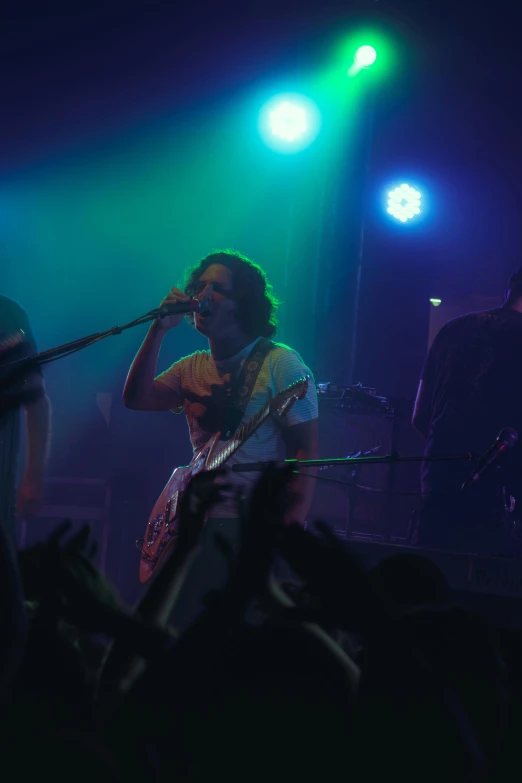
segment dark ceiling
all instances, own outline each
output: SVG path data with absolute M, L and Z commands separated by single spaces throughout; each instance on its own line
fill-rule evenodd
M 391 163 L 411 160 L 439 184 L 446 200 L 448 246 L 456 240 L 450 226 L 476 238 L 491 269 L 500 263 L 510 267 L 519 256 L 518 206 L 522 197 L 519 90 L 522 73 L 522 50 L 518 43 L 521 14 L 515 3 L 478 4 L 469 0 L 350 2 L 292 0 L 240 3 L 189 3 L 92 0 L 60 3 L 13 0 L 3 6 L 0 22 L 0 57 L 2 120 L 0 124 L 0 171 L 7 175 L 48 149 L 58 149 L 73 139 L 86 139 L 166 105 L 181 106 L 215 100 L 272 73 L 305 69 L 320 58 L 336 34 L 361 20 L 379 21 L 404 43 L 404 67 L 399 80 L 381 95 L 381 113 L 387 128 L 376 135 L 375 159 L 384 171 Z M 456 180 L 467 183 L 449 195 Z

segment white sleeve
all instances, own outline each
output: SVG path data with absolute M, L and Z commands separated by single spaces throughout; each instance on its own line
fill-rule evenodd
M 156 380 L 167 386 L 171 389 L 183 400 L 186 374 L 190 367 L 192 356 L 187 356 L 174 363 L 166 370 L 154 378 Z M 183 410 L 183 405 L 173 410 L 178 413 Z
M 154 378 L 156 380 L 167 386 L 181 396 L 182 382 L 182 366 L 184 361 L 183 359 L 174 363 L 166 370 Z
M 310 376 L 308 380 L 308 389 L 304 399 L 295 401 L 288 413 L 280 421 L 287 426 L 291 426 L 318 418 L 318 401 L 315 383 L 311 370 L 304 364 L 298 353 L 291 349 L 277 346 L 269 355 L 271 362 L 272 390 L 274 395 L 282 391 L 298 380 L 306 376 Z

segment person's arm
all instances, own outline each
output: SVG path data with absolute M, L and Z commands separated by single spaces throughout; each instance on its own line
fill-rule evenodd
M 43 480 L 48 457 L 50 438 L 50 404 L 40 370 L 35 368 L 33 364 L 23 365 L 12 374 L 9 392 L 7 398 L 12 403 L 25 409 L 25 425 L 27 441 L 27 456 L 24 474 L 17 493 L 17 511 L 22 516 L 31 516 L 38 513 L 43 499 Z M 4 341 L 10 351 L 9 361 L 15 362 L 24 360 L 37 355 L 37 348 L 27 313 L 17 302 L 6 297 L 0 297 L 2 309 L 1 330 L 7 335 Z
M 130 368 L 123 391 L 123 400 L 126 407 L 136 410 L 155 411 L 166 411 L 178 408 L 182 405 L 182 399 L 178 392 L 162 381 L 155 379 L 155 371 L 163 337 L 169 329 L 174 328 L 182 321 L 184 315 L 173 315 L 154 321 L 148 331 L 147 335 L 138 352 Z M 168 304 L 185 301 L 189 299 L 180 289 L 172 288 L 168 296 L 160 303 L 160 307 Z
M 412 426 L 421 434 L 424 439 L 428 437 L 431 414 L 430 396 L 425 381 L 421 379 L 419 385 L 414 407 L 412 422 Z
M 283 418 L 282 436 L 285 444 L 287 459 L 317 459 L 319 455 L 318 432 L 318 399 L 314 380 L 310 370 L 295 351 L 280 346 L 268 357 L 273 360 L 272 373 L 274 380 L 273 394 L 276 394 L 297 380 L 304 377 L 308 378 L 307 390 L 304 398 L 296 400 L 288 412 Z M 294 498 L 285 517 L 285 522 L 297 522 L 304 525 L 315 491 L 317 468 L 308 468 L 302 472 L 310 475 L 294 476 L 291 487 Z
M 123 400 L 126 407 L 136 410 L 155 411 L 165 411 L 177 408 L 181 403 L 181 398 L 175 391 L 165 384 L 155 379 L 155 373 L 158 356 L 165 331 L 159 328 L 153 323 L 130 368 L 123 391 Z
M 303 460 L 319 458 L 318 426 L 318 418 L 312 420 L 296 424 L 285 429 L 283 433 L 287 454 L 287 459 L 294 459 Z M 318 470 L 316 466 L 300 470 L 303 475 L 295 475 L 292 481 L 291 490 L 294 497 L 285 517 L 286 523 L 297 522 L 304 525 L 314 496 L 316 480 L 312 477 L 317 475 Z
M 221 489 L 214 481 L 215 475 L 209 472 L 204 472 L 194 477 L 181 501 L 178 532 L 175 546 L 170 547 L 141 596 L 135 608 L 135 615 L 145 624 L 156 629 L 155 637 L 151 639 L 151 643 L 159 642 L 167 640 L 167 624 L 180 593 L 184 582 L 193 564 L 197 549 L 198 537 L 203 527 L 206 514 L 215 502 L 219 501 Z M 135 680 L 143 671 L 145 664 L 135 645 L 130 646 L 127 638 L 116 638 L 106 658 L 101 675 L 102 686 L 105 692 L 104 698 L 109 705 L 116 698 L 131 687 Z
M 32 516 L 38 513 L 43 501 L 43 490 L 44 476 L 49 454 L 51 435 L 51 404 L 46 392 L 44 380 L 40 375 L 35 373 L 27 380 L 25 387 L 31 391 L 27 401 L 24 403 L 27 444 L 27 455 L 24 473 L 18 489 L 17 504 L 18 513 L 22 516 Z

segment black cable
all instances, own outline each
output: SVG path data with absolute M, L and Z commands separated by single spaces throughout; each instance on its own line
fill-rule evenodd
M 423 497 L 426 495 L 453 495 L 454 491 L 449 490 L 447 491 L 435 492 L 431 491 L 425 492 L 402 492 L 389 490 L 352 483 L 341 480 L 302 472 L 296 470 L 292 472 L 296 475 L 305 476 L 321 481 L 337 484 L 346 487 L 358 489 L 362 491 L 371 492 L 380 494 L 415 497 Z

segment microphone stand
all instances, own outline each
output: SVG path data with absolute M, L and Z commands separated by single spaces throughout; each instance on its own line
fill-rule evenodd
M 170 314 L 165 307 L 151 311 L 122 326 L 115 326 L 105 331 L 92 334 L 23 359 L 1 365 L 0 370 L 3 374 L 8 370 L 7 377 L 0 378 L 0 389 L 10 383 L 19 375 L 34 366 L 40 366 L 65 357 L 88 347 L 110 336 L 118 335 L 126 330 L 157 319 Z
M 419 456 L 407 456 L 401 457 L 397 452 L 382 456 L 366 456 L 304 460 L 290 459 L 275 463 L 280 466 L 290 465 L 296 468 L 294 472 L 303 475 L 308 475 L 300 472 L 299 468 L 335 466 L 346 466 L 351 467 L 372 464 L 377 465 L 382 464 L 394 466 L 401 463 L 434 462 L 472 461 L 477 459 L 477 455 L 469 452 L 461 454 L 431 457 Z M 231 466 L 234 472 L 246 472 L 261 471 L 271 462 L 258 462 Z M 388 511 L 388 518 L 386 522 L 386 533 L 384 537 L 385 541 L 390 542 L 390 511 Z M 323 476 L 310 476 L 320 481 Z
M 398 454 L 394 453 L 382 456 L 368 456 L 307 460 L 289 459 L 275 463 L 280 466 L 289 465 L 294 466 L 296 469 L 310 467 L 317 467 L 338 465 L 371 464 L 392 464 L 418 462 L 427 461 L 431 462 L 442 461 L 470 461 L 476 459 L 476 455 L 470 452 L 456 455 L 446 455 L 434 457 L 416 456 L 408 456 L 402 457 Z M 267 461 L 261 462 L 233 465 L 232 470 L 236 472 L 248 472 L 261 471 L 271 463 Z

